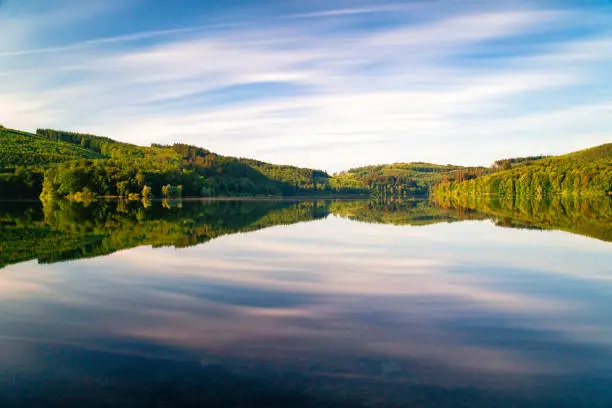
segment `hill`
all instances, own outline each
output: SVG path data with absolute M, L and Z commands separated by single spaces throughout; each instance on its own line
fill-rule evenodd
M 319 170 L 272 164 L 254 160 L 219 155 L 202 148 L 183 144 L 165 145 L 156 144 L 146 147 L 117 141 L 110 138 L 88 134 L 49 129 L 38 129 L 36 135 L 6 129 L 2 146 L 4 154 L 0 156 L 0 168 L 8 169 L 7 176 L 0 178 L 0 198 L 69 197 L 74 198 L 108 196 L 137 198 L 143 196 L 193 196 L 197 197 L 234 196 L 282 196 L 328 194 L 336 192 L 332 189 L 329 174 Z M 366 190 L 348 189 L 352 192 L 365 194 Z
M 52 140 L 67 142 L 90 148 L 109 156 L 105 162 L 87 163 L 69 162 L 49 171 L 45 178 L 44 195 L 69 196 L 85 192 L 105 196 L 125 196 L 142 194 L 145 187 L 155 195 L 182 195 L 200 197 L 230 196 L 287 196 L 332 193 L 329 174 L 319 170 L 272 164 L 254 160 L 219 155 L 202 148 L 185 144 L 140 146 L 117 142 L 111 139 L 91 135 L 43 129 L 39 129 L 37 133 Z
M 103 158 L 100 154 L 73 144 L 58 142 L 54 142 L 35 134 L 7 128 L 0 126 L 0 198 L 37 198 L 42 189 L 44 169 L 53 165 L 64 162 L 78 160 Z
M 550 157 L 550 156 L 539 155 L 539 156 L 518 157 L 514 158 L 504 159 L 495 161 L 491 167 L 494 169 L 507 170 L 524 165 L 527 165 L 528 163 Z
M 50 129 L 40 129 L 34 134 L 0 127 L 0 198 L 40 198 L 69 197 L 74 198 L 117 197 L 136 198 L 156 196 L 226 197 L 245 196 L 279 196 L 353 194 L 369 195 L 376 199 L 384 201 L 429 195 L 433 190 L 438 195 L 463 195 L 540 196 L 552 194 L 599 195 L 612 192 L 612 143 L 557 157 L 538 156 L 498 160 L 491 168 L 435 164 L 419 162 L 390 164 L 358 167 L 331 176 L 324 171 L 220 155 L 200 147 L 183 144 L 141 146 L 117 141 L 107 137 Z
M 568 154 L 526 161 L 517 167 L 497 172 L 463 182 L 443 182 L 435 188 L 434 194 L 438 196 L 478 196 L 495 195 L 505 197 L 538 197 L 555 195 L 599 196 L 608 194 L 612 196 L 612 143 Z
M 412 163 L 399 163 L 358 167 L 336 174 L 331 182 L 333 187 L 339 190 L 352 188 L 357 189 L 367 189 L 374 197 L 385 199 L 397 197 L 402 198 L 427 195 L 434 186 L 443 182 L 471 179 L 486 173 L 489 169 L 482 167 L 466 167 L 451 165 L 441 165 L 419 162 Z
M 25 166 L 46 166 L 50 164 L 80 159 L 88 159 L 101 158 L 101 155 L 90 150 L 77 146 L 73 144 L 53 142 L 43 137 L 33 134 L 21 131 L 0 127 L 0 168 L 3 171 Z

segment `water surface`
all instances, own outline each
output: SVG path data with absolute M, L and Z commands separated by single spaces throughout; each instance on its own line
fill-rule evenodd
M 379 205 L 364 201 L 320 201 L 290 202 L 221 201 L 215 202 L 152 203 L 98 202 L 89 205 L 61 202 L 43 207 L 37 203 L 3 203 L 0 215 L 0 406 L 152 406 L 343 407 L 611 407 L 612 398 L 612 258 L 610 202 L 516 203 L 450 203 L 434 204 L 422 201 Z

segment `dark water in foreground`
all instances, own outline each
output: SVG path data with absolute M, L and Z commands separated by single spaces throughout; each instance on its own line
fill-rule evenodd
M 63 202 L 43 208 L 38 203 L 3 203 L 0 210 L 0 407 L 30 406 L 353 407 L 612 407 L 612 206 L 609 202 L 487 203 L 482 206 L 412 202 L 380 206 L 365 202 L 216 202 L 152 203 L 147 209 L 139 203 L 94 203 L 88 206 Z

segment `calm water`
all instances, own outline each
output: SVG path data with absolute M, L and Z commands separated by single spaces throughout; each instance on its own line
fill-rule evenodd
M 412 202 L 380 206 L 365 202 L 234 202 L 132 203 L 93 203 L 88 206 L 61 202 L 44 208 L 38 203 L 3 203 L 0 212 L 0 406 L 75 406 L 338 407 L 612 407 L 612 203 L 608 202 L 502 203 L 471 204 Z

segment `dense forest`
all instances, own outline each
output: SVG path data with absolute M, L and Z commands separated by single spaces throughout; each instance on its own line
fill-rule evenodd
M 146 147 L 116 141 L 110 138 L 88 134 L 49 129 L 38 129 L 35 134 L 6 129 L 2 135 L 3 149 L 0 153 L 0 198 L 41 198 L 67 197 L 79 200 L 100 197 L 124 197 L 128 198 L 189 196 L 194 197 L 287 196 L 306 195 L 368 195 L 381 200 L 392 200 L 427 195 L 434 186 L 440 182 L 471 179 L 487 173 L 489 169 L 478 167 L 470 168 L 458 166 L 423 163 L 401 163 L 357 168 L 331 176 L 324 171 L 284 165 L 277 165 L 250 159 L 222 156 L 201 148 L 184 144 L 164 145 L 156 144 Z
M 427 196 L 435 185 L 445 182 L 468 180 L 486 174 L 492 170 L 482 167 L 466 167 L 450 165 L 440 165 L 428 163 L 416 162 L 414 163 L 398 163 L 383 165 L 365 166 L 338 173 L 331 181 L 332 186 L 337 190 L 347 188 L 367 190 L 372 197 L 385 201 L 398 198 L 403 199 L 418 196 Z
M 100 158 L 100 155 L 92 151 L 67 143 L 60 143 L 52 142 L 45 138 L 24 132 L 8 129 L 0 126 L 0 198 L 36 198 L 41 193 L 45 169 L 58 163 L 83 159 L 89 159 Z
M 480 220 L 491 219 L 496 225 L 504 227 L 538 229 L 559 229 L 612 242 L 612 201 L 604 197 L 594 200 L 558 197 L 553 200 L 539 200 L 533 199 L 520 201 L 496 199 L 482 200 L 449 199 L 435 203 L 424 200 L 409 200 L 384 203 L 374 200 L 317 200 L 281 201 L 277 200 L 205 201 L 157 200 L 153 201 L 101 200 L 85 203 L 66 200 L 19 202 L 0 202 L 0 267 L 30 260 L 48 263 L 106 255 L 121 250 L 144 245 L 186 247 L 200 244 L 223 235 L 253 231 L 277 225 L 285 225 L 325 218 L 330 214 L 353 221 L 383 224 L 419 226 L 468 220 Z
M 537 158 L 521 161 L 499 161 L 503 164 L 508 162 L 507 170 L 496 171 L 490 174 L 470 180 L 459 182 L 442 182 L 435 188 L 434 195 L 442 197 L 478 196 L 494 195 L 502 197 L 548 197 L 556 195 L 573 196 L 597 196 L 612 195 L 612 143 L 560 156 Z
M 116 141 L 112 139 L 88 134 L 46 129 L 40 129 L 34 134 L 2 128 L 0 158 L 0 198 L 44 198 L 67 197 L 79 200 L 100 197 L 122 197 L 136 199 L 155 196 L 168 198 L 181 196 L 204 197 L 275 196 L 349 194 L 367 194 L 367 190 L 340 187 L 332 188 L 331 176 L 322 171 L 283 165 L 276 165 L 259 161 L 218 155 L 202 148 L 183 144 L 165 145 L 156 144 L 146 147 Z
M 202 148 L 185 144 L 140 146 L 89 134 L 39 128 L 35 134 L 0 127 L 0 199 L 39 198 L 46 200 L 63 197 L 79 200 L 89 200 L 101 197 L 121 197 L 131 199 L 158 197 L 217 197 L 366 195 L 381 201 L 395 201 L 434 193 L 439 196 L 480 196 L 492 194 L 509 197 L 540 197 L 558 194 L 591 196 L 612 194 L 612 144 L 556 157 L 538 156 L 498 160 L 490 167 L 468 167 L 415 162 L 359 167 L 332 175 L 320 170 L 273 164 L 250 159 L 222 156 Z

